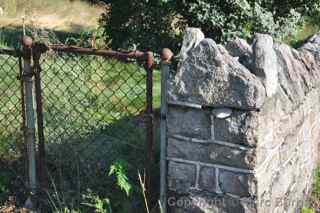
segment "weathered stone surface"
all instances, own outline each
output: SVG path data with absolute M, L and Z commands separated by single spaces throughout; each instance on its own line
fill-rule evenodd
M 168 112 L 168 134 L 173 135 L 177 134 L 201 139 L 207 139 L 211 138 L 211 120 L 209 112 L 204 111 L 195 109 L 171 107 Z
M 179 52 L 178 59 L 179 57 L 180 61 L 184 61 L 188 56 L 188 52 L 194 48 L 198 46 L 198 45 L 205 37 L 201 30 L 198 28 L 187 28 L 185 31 L 183 39 L 183 41 L 180 53 Z
M 292 156 L 296 154 L 298 147 L 298 136 L 297 132 L 291 132 L 284 138 L 284 142 L 281 145 L 279 149 L 280 159 L 280 163 L 282 164 L 288 161 Z
M 177 192 L 178 193 L 187 193 L 190 188 L 195 186 L 196 178 L 196 166 L 190 164 L 178 163 L 170 161 L 168 165 L 168 188 Z
M 257 181 L 252 174 L 246 174 L 234 172 L 229 171 L 221 169 L 219 172 L 219 184 L 220 188 L 223 193 L 228 193 L 234 195 L 236 195 L 242 197 L 248 197 L 255 196 L 257 192 L 257 185 L 256 181 Z
M 279 74 L 279 82 L 282 89 L 286 95 L 288 100 L 282 100 L 285 101 L 290 101 L 292 107 L 302 102 L 305 95 L 307 91 L 307 89 L 304 84 L 300 71 L 304 71 L 303 64 L 296 60 L 292 52 L 293 51 L 289 46 L 285 45 L 280 45 L 276 47 L 276 49 L 278 56 L 280 65 L 281 63 Z
M 233 143 L 243 145 L 252 146 L 256 146 L 257 139 L 255 136 L 255 130 L 257 126 L 257 113 L 253 112 L 235 111 L 231 116 L 224 119 L 214 118 L 213 124 L 214 126 L 214 137 L 216 140 Z
M 175 205 L 170 206 L 170 212 L 175 213 L 256 213 L 256 205 L 254 200 L 246 199 L 238 199 L 225 195 L 216 195 L 213 199 L 212 194 L 197 192 L 199 191 L 192 191 L 189 196 L 181 196 L 177 195 L 175 199 Z M 178 205 L 182 203 L 184 205 Z
M 237 38 L 227 43 L 226 48 L 231 56 L 236 57 L 238 58 L 239 62 L 249 69 L 250 71 L 253 70 L 253 50 L 251 45 L 250 45 L 244 40 L 240 38 Z
M 217 144 L 211 143 L 203 144 L 205 143 L 198 143 L 183 141 L 172 138 L 169 138 L 168 141 L 167 153 L 168 157 L 172 157 L 181 159 L 194 161 L 214 164 L 218 164 L 228 166 L 232 166 L 246 169 L 253 168 L 255 164 L 256 158 L 254 150 L 245 150 L 234 148 L 229 147 Z
M 300 49 L 302 50 L 303 49 L 307 50 L 315 54 L 318 54 L 320 51 L 320 33 L 318 33 L 314 35 L 309 39 L 308 40 Z
M 265 90 L 260 80 L 234 58 L 228 54 L 226 50 L 221 50 L 213 40 L 209 39 L 203 39 L 197 47 L 189 51 L 188 57 L 181 64 L 175 77 L 175 92 L 170 94 L 169 98 L 173 101 L 178 100 L 207 105 L 216 105 L 228 107 L 247 108 L 259 108 L 263 103 L 265 96 Z
M 278 66 L 277 57 L 274 48 L 273 40 L 271 36 L 263 34 L 256 34 L 254 38 L 253 48 L 254 62 L 253 72 L 258 76 L 262 78 L 264 82 L 267 96 L 271 97 L 272 96 L 276 93 L 278 86 Z
M 199 172 L 199 188 L 202 190 L 210 192 L 217 192 L 216 185 L 216 169 L 211 167 L 201 167 Z
M 189 207 L 179 206 L 173 212 L 216 212 L 235 213 L 242 212 L 271 213 L 281 212 L 293 213 L 298 212 L 311 189 L 313 171 L 319 159 L 320 125 L 320 34 L 315 35 L 297 50 L 286 45 L 274 43 L 270 36 L 258 34 L 254 38 L 253 48 L 244 41 L 239 39 L 228 44 L 226 48 L 209 39 L 202 40 L 197 47 L 189 50 L 187 56 L 180 66 L 170 85 L 170 100 L 206 105 L 202 109 L 196 110 L 169 106 L 170 116 L 173 120 L 168 119 L 169 135 L 167 157 L 172 160 L 177 159 L 191 164 L 173 165 L 179 168 L 176 172 L 169 172 L 169 185 L 171 190 L 186 198 L 189 202 Z M 213 200 L 220 201 L 225 199 L 229 201 L 208 205 Z M 179 133 L 180 137 L 172 137 L 173 133 Z M 230 204 L 229 200 L 238 201 Z M 204 140 L 190 139 L 194 137 Z M 168 168 L 172 168 L 171 161 Z M 245 205 L 242 201 L 249 201 Z M 207 106 L 216 106 L 211 109 Z
M 252 49 L 251 45 L 248 44 L 245 40 L 240 38 L 237 38 L 227 43 L 226 48 L 227 49 L 231 56 L 236 57 L 240 57 L 245 56 L 252 57 L 253 53 L 253 49 Z

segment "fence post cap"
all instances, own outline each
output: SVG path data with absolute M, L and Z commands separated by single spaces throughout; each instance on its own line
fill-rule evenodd
M 153 65 L 154 65 L 154 61 L 153 52 L 149 51 L 147 51 L 146 53 L 145 51 L 146 59 L 146 66 L 148 69 L 152 69 Z
M 21 42 L 23 46 L 24 47 L 28 47 L 28 48 L 32 47 L 33 43 L 33 41 L 31 37 L 25 35 L 23 36 L 22 37 Z
M 162 61 L 166 63 L 170 63 L 173 56 L 173 52 L 168 48 L 163 48 L 165 49 L 162 49 L 161 57 Z

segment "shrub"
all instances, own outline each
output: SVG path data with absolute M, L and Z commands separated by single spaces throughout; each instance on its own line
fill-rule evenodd
M 104 0 L 108 4 L 106 12 L 102 16 L 101 22 L 105 28 L 105 33 L 106 37 L 111 39 L 111 48 L 117 48 L 134 49 L 138 47 L 145 50 L 156 47 L 169 46 L 173 47 L 174 41 L 176 37 L 172 27 L 171 23 L 174 18 L 174 13 L 173 9 L 170 5 L 158 0 L 143 1 L 139 0 Z
M 105 28 L 105 33 L 111 40 L 112 48 L 119 48 L 138 47 L 143 49 L 150 48 L 158 50 L 166 46 L 174 49 L 178 48 L 181 29 L 187 26 L 200 27 L 208 37 L 214 38 L 217 42 L 224 42 L 236 36 L 247 38 L 255 32 L 269 33 L 280 39 L 294 33 L 299 28 L 302 21 L 302 15 L 319 14 L 319 4 L 317 0 L 287 0 L 281 1 L 271 0 L 219 0 L 215 1 L 207 0 L 186 0 L 182 1 L 166 0 L 104 0 L 108 5 L 107 9 L 101 20 Z

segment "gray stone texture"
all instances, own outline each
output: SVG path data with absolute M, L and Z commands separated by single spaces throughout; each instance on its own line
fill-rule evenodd
M 216 194 L 216 196 L 212 198 L 212 194 L 208 193 L 200 193 L 197 191 L 190 191 L 190 194 L 187 196 L 179 196 L 177 193 L 173 203 L 172 201 L 170 204 L 175 204 L 170 206 L 169 207 L 170 213 L 190 213 L 188 212 L 197 213 L 227 213 L 231 212 L 234 213 L 238 213 L 255 212 L 256 204 L 254 201 L 246 199 L 239 199 L 226 195 L 220 195 Z
M 169 162 L 168 167 L 168 185 L 169 189 L 175 191 L 179 193 L 187 193 L 190 188 L 195 186 L 196 178 L 196 166 L 190 164 L 171 162 Z
M 173 101 L 184 101 L 206 105 L 221 106 L 243 108 L 256 108 L 261 106 L 265 97 L 265 90 L 260 80 L 254 75 L 236 59 L 229 55 L 227 51 L 210 39 L 203 39 L 197 47 L 188 52 L 188 56 L 182 63 L 175 77 L 175 92 L 169 92 L 169 99 Z
M 212 167 L 202 167 L 199 172 L 199 189 L 204 191 L 213 192 L 213 193 L 217 191 L 217 186 L 216 184 L 217 182 L 216 177 L 217 179 L 216 169 Z
M 210 115 L 207 111 L 197 110 L 187 108 L 170 107 L 168 113 L 167 117 L 168 121 L 168 133 L 171 135 L 176 135 L 174 134 L 188 136 L 204 139 L 209 139 L 211 136 L 211 124 Z
M 311 190 L 313 171 L 319 159 L 320 121 L 320 33 L 314 36 L 298 49 L 294 49 L 284 44 L 275 43 L 269 35 L 256 34 L 251 45 L 240 39 L 230 42 L 225 48 L 210 39 L 204 39 L 194 48 L 189 50 L 187 56 L 171 79 L 169 99 L 173 102 L 177 101 L 203 105 L 204 109 L 197 109 L 180 106 L 169 106 L 168 123 L 168 146 L 167 153 L 169 168 L 168 174 L 169 188 L 178 198 L 183 197 L 189 201 L 190 206 L 176 206 L 171 209 L 173 213 L 183 212 L 187 213 L 206 212 L 245 213 L 298 212 Z M 219 110 L 210 108 L 223 107 Z M 212 200 L 224 202 L 212 202 Z
M 177 158 L 205 163 L 218 164 L 226 166 L 233 166 L 238 168 L 249 169 L 253 169 L 256 163 L 256 158 L 254 150 L 251 149 L 245 150 L 237 148 L 226 147 L 226 146 L 213 143 L 199 143 L 181 140 L 169 137 L 168 141 L 167 152 L 167 156 L 170 158 Z
M 230 117 L 224 119 L 220 119 L 215 117 L 213 122 L 214 128 L 214 137 L 216 140 L 233 143 L 241 145 L 255 146 L 257 141 L 255 130 L 256 130 L 257 120 L 257 112 L 239 111 L 234 111 Z
M 266 90 L 266 95 L 269 97 L 273 96 L 277 92 L 278 84 L 278 64 L 277 57 L 276 53 L 274 49 L 274 43 L 272 37 L 268 35 L 262 34 L 257 34 L 254 36 L 253 49 L 253 62 L 254 60 L 253 69 L 253 73 L 258 76 L 262 79 Z
M 251 174 L 243 174 L 235 172 L 228 171 L 223 169 L 219 171 L 219 185 L 222 192 L 225 193 L 235 195 L 241 197 L 241 198 L 246 197 L 251 197 L 256 195 L 257 187 L 256 181 L 255 177 Z

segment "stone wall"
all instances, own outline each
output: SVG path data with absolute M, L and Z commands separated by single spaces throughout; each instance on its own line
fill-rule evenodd
M 210 39 L 204 39 L 197 45 L 189 50 L 181 61 L 175 74 L 169 81 L 169 105 L 167 119 L 168 125 L 167 129 L 168 191 L 167 199 L 170 213 L 190 212 L 195 213 L 237 213 L 248 212 L 269 213 L 298 212 L 311 189 L 313 170 L 317 163 L 320 134 L 320 35 L 315 35 L 297 50 L 283 44 L 275 43 L 269 35 L 256 34 L 251 45 L 238 38 L 225 46 L 219 45 Z

